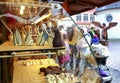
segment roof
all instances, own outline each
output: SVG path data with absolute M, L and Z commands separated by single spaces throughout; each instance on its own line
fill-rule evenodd
M 83 12 L 89 10 L 94 9 L 96 7 L 101 7 L 112 3 L 115 2 L 119 1 L 120 0 L 53 0 L 55 1 L 59 1 L 64 2 L 63 6 L 67 11 L 70 15 L 71 15 Z
M 114 3 L 101 7 L 96 9 L 96 12 L 104 11 L 105 10 L 113 9 L 120 8 L 120 1 Z

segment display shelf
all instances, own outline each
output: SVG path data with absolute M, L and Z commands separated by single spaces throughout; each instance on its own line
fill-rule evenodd
M 48 83 L 46 77 L 45 78 L 44 73 L 39 71 L 40 68 L 42 67 L 46 67 L 50 65 L 51 66 L 58 66 L 58 64 L 54 63 L 55 64 L 41 65 L 37 65 L 27 66 L 23 66 L 21 65 L 21 61 L 16 61 L 18 62 L 14 62 L 14 66 L 13 79 L 13 83 Z M 76 78 L 72 81 L 74 82 L 70 82 L 73 83 L 78 82 L 77 78 Z
M 14 62 L 14 66 L 13 79 L 13 83 L 47 83 L 45 78 L 44 73 L 40 73 L 39 69 L 42 67 L 46 67 L 49 65 L 38 65 L 26 66 L 22 66 L 20 65 L 21 61 L 16 61 L 18 62 Z M 54 66 L 58 66 L 58 64 L 48 64 Z
M 45 46 L 35 46 L 37 45 L 31 46 L 15 46 L 10 44 L 10 42 L 6 41 L 8 42 L 6 42 L 1 45 L 0 46 L 0 52 L 15 52 L 26 51 L 30 51 L 43 50 L 58 50 L 65 49 L 64 45 L 63 47 L 59 47 Z
M 0 73 L 0 76 L 2 76 L 2 80 L 0 80 L 0 82 L 5 83 L 21 83 L 17 81 L 15 82 L 13 78 L 14 70 L 17 68 L 13 66 L 14 57 L 21 57 L 22 55 L 21 54 L 17 54 L 14 56 L 12 56 L 13 51 L 14 52 L 20 52 L 18 53 L 27 52 L 29 51 L 30 52 L 36 51 L 34 52 L 39 51 L 43 51 L 44 49 L 45 53 L 41 53 L 43 52 L 36 54 L 30 54 L 28 55 L 28 54 L 22 56 L 33 56 L 35 55 L 35 56 L 44 54 L 47 55 L 57 55 L 59 50 L 63 50 L 66 48 L 64 47 L 60 47 L 44 46 L 35 46 L 37 45 L 31 46 L 14 46 L 11 42 L 7 41 L 5 42 L 1 45 L 0 46 L 0 59 L 1 57 L 0 61 L 2 61 L 2 64 L 1 62 L 0 66 L 3 66 L 1 71 L 5 74 Z M 45 83 L 41 81 L 43 79 L 39 78 L 39 79 L 38 81 L 36 80 L 35 82 L 31 81 L 33 77 L 34 78 L 35 77 L 32 73 L 28 74 L 31 75 L 31 80 L 30 78 L 29 83 L 32 82 L 30 83 L 38 83 L 39 80 L 40 83 Z M 25 78 L 23 79 L 20 78 L 21 81 L 22 79 L 22 83 L 24 83 L 24 79 L 28 79 L 24 77 L 26 76 L 22 76 Z M 37 73 L 36 75 L 39 77 L 41 77 L 42 76 Z M 25 71 L 21 70 L 17 72 L 21 72 L 20 71 L 24 73 L 24 72 Z M 19 76 L 21 75 L 16 74 Z M 44 78 L 43 80 L 45 80 Z M 26 81 L 25 83 L 27 83 Z M 28 70 L 29 72 L 29 69 Z

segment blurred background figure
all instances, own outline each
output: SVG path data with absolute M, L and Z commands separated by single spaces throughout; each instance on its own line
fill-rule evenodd
M 59 28 L 61 35 L 61 36 L 63 40 L 66 39 L 67 35 L 67 34 L 66 30 L 65 30 L 63 25 L 60 25 Z
M 91 27 L 91 31 L 90 29 L 88 33 L 91 35 L 91 44 L 90 45 L 94 44 L 98 44 L 99 42 L 98 34 L 97 36 L 96 33 L 94 32 L 96 32 L 94 28 L 95 27 Z

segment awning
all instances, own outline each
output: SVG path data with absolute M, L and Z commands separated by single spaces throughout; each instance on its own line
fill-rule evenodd
M 89 10 L 94 9 L 96 7 L 100 7 L 116 2 L 120 0 L 53 0 L 56 1 L 64 2 L 63 5 L 63 6 L 67 11 L 70 15 L 72 15 L 83 12 Z
M 11 2 L 9 2 L 9 4 L 6 2 L 0 2 L 1 6 L 0 7 L 1 11 L 0 9 L 0 13 L 2 16 L 0 16 L 0 17 L 5 16 L 3 15 L 7 16 L 6 15 L 10 17 L 15 18 L 18 20 L 22 21 L 23 23 L 28 24 L 32 22 L 43 15 L 46 14 L 50 7 L 50 3 L 43 3 L 39 2 L 38 4 L 38 1 L 31 0 L 29 1 L 34 1 L 32 5 L 31 3 L 31 2 L 25 3 L 23 2 L 19 2 L 20 1 L 18 0 L 18 2 L 15 2 L 13 6 L 13 3 Z M 52 0 L 55 1 L 64 2 L 60 4 L 62 4 L 62 5 L 69 14 L 72 15 L 80 13 L 86 11 L 93 9 L 96 7 L 101 7 L 105 5 L 107 5 L 111 3 L 119 1 L 120 0 Z M 18 10 L 21 10 L 21 4 L 27 6 L 26 9 L 25 11 L 24 9 L 24 13 L 22 16 Z M 12 22 L 16 22 L 14 21 L 13 20 L 13 19 L 11 20 L 13 21 L 9 21 Z M 35 5 L 35 7 L 31 6 L 34 5 Z M 11 1 L 13 0 L 8 0 Z M 17 16 L 12 16 L 15 15 Z M 40 0 L 42 1 L 44 0 Z

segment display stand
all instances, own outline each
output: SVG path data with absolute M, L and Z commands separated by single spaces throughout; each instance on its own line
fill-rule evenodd
M 3 83 L 46 83 L 43 74 L 39 74 L 39 68 L 42 67 L 41 65 L 23 66 L 20 65 L 20 61 L 15 61 L 15 57 L 31 56 L 48 55 L 55 55 L 55 57 L 56 63 L 58 58 L 57 56 L 60 54 L 61 51 L 59 50 L 66 51 L 66 47 L 60 47 L 65 45 L 61 37 L 61 33 L 59 33 L 59 29 L 57 29 L 58 25 L 55 21 L 57 21 L 57 19 L 61 19 L 66 16 L 67 11 L 64 16 L 64 11 L 60 9 L 56 15 L 52 15 L 51 6 L 51 2 L 47 4 L 46 2 L 43 7 L 41 1 L 40 3 L 36 2 L 34 4 L 30 4 L 29 0 L 26 0 L 29 2 L 26 4 L 22 4 L 26 6 L 25 10 L 23 9 L 26 13 L 22 14 L 24 15 L 19 15 L 19 13 L 14 14 L 16 15 L 9 14 L 4 14 L 10 16 L 12 17 L 10 18 L 14 18 L 17 19 L 13 21 L 13 22 L 17 20 L 17 22 L 13 23 L 10 21 L 6 22 L 5 23 L 3 19 L 1 20 L 2 24 L 2 28 L 4 32 L 2 32 L 3 36 L 5 36 L 3 40 L 4 40 L 2 45 L 0 45 L 0 69 L 1 67 L 0 74 L 0 78 L 1 76 L 0 82 Z M 78 83 L 82 82 L 85 83 L 98 81 L 99 82 L 100 81 L 99 76 L 93 69 L 85 68 L 86 64 L 86 62 L 85 58 L 83 58 L 84 60 L 80 62 L 79 61 L 79 65 L 78 70 L 77 68 L 76 59 L 76 58 L 80 60 L 82 55 L 79 56 L 81 57 L 77 57 L 77 51 L 76 53 L 74 48 L 73 48 L 71 53 L 70 54 L 74 56 L 73 61 L 72 63 L 68 61 L 65 63 L 69 62 L 69 64 L 73 64 L 73 68 L 70 69 L 73 70 L 72 74 L 77 73 L 76 70 L 77 69 L 78 73 L 79 82 L 76 83 Z M 15 1 L 14 6 L 11 2 L 9 3 L 5 2 L 1 2 L 1 4 L 6 4 L 6 7 L 9 7 L 10 4 L 10 13 L 11 12 L 18 12 L 18 10 L 21 10 L 21 2 L 17 3 Z M 86 48 L 90 47 L 87 40 L 84 36 L 83 33 L 81 36 L 85 38 L 85 41 L 82 43 L 88 44 Z M 76 46 L 77 41 L 75 40 L 79 38 L 76 37 L 74 42 L 75 44 L 72 44 L 73 47 L 77 47 Z M 79 28 L 78 26 L 74 21 L 71 16 L 68 15 L 72 20 L 75 25 L 75 27 Z M 32 52 L 29 54 L 15 54 L 18 52 L 20 53 L 25 52 Z M 56 3 L 52 6 L 59 6 L 61 6 Z M 21 18 L 25 21 L 20 20 L 15 17 Z M 39 38 L 37 42 L 37 38 L 34 37 L 34 35 Z M 86 73 L 90 73 L 91 76 L 87 75 L 86 74 Z M 36 16 L 33 15 L 34 12 L 36 12 L 35 14 Z M 85 74 L 84 75 L 84 70 L 86 70 Z M 54 45 L 54 44 L 58 44 L 59 45 Z M 55 11 L 57 8 L 55 7 Z M 78 34 L 77 32 L 77 36 L 79 36 Z M 9 36 L 13 36 L 13 38 L 11 37 Z M 46 42 L 48 43 L 50 44 L 46 44 Z M 64 82 L 60 82 L 58 83 L 62 83 Z M 45 6 L 49 5 L 48 6 L 48 7 Z M 12 8 L 13 11 L 11 11 Z M 13 10 L 16 9 L 16 11 Z M 8 30 L 9 32 L 9 33 L 7 32 Z M 42 31 L 43 33 L 43 34 L 41 33 Z M 68 44 L 70 44 L 69 41 Z M 72 48 L 68 49 L 71 50 L 71 49 Z M 94 76 L 95 74 L 95 77 L 92 77 Z M 64 77 L 67 78 L 67 77 L 68 76 Z M 70 79 L 72 79 L 71 76 Z M 18 5 L 20 6 L 15 6 Z M 23 26 L 26 25 L 28 26 Z M 84 52 L 83 55 L 85 54 Z M 8 9 L 7 12 L 8 13 Z M 54 36 L 53 34 L 54 32 Z M 82 68 L 81 66 L 82 64 Z
M 56 47 L 56 48 L 48 46 L 43 46 L 45 47 L 39 46 L 10 46 L 4 45 L 6 46 L 2 45 L 0 47 L 1 51 L 0 49 L 0 59 L 1 57 L 0 61 L 1 61 L 0 65 L 1 69 L 0 76 L 2 77 L 0 81 L 2 82 L 0 83 L 13 83 L 13 78 L 14 64 L 14 57 L 16 57 L 15 54 L 13 57 L 12 53 L 15 52 L 19 52 L 34 51 L 46 51 L 46 53 L 43 53 L 40 55 L 45 54 L 45 55 L 56 54 L 57 56 L 58 51 L 61 50 L 65 49 L 65 47 Z M 26 56 L 33 56 L 33 54 L 31 55 L 23 55 Z M 21 55 L 17 55 L 17 57 L 19 56 L 20 58 Z

